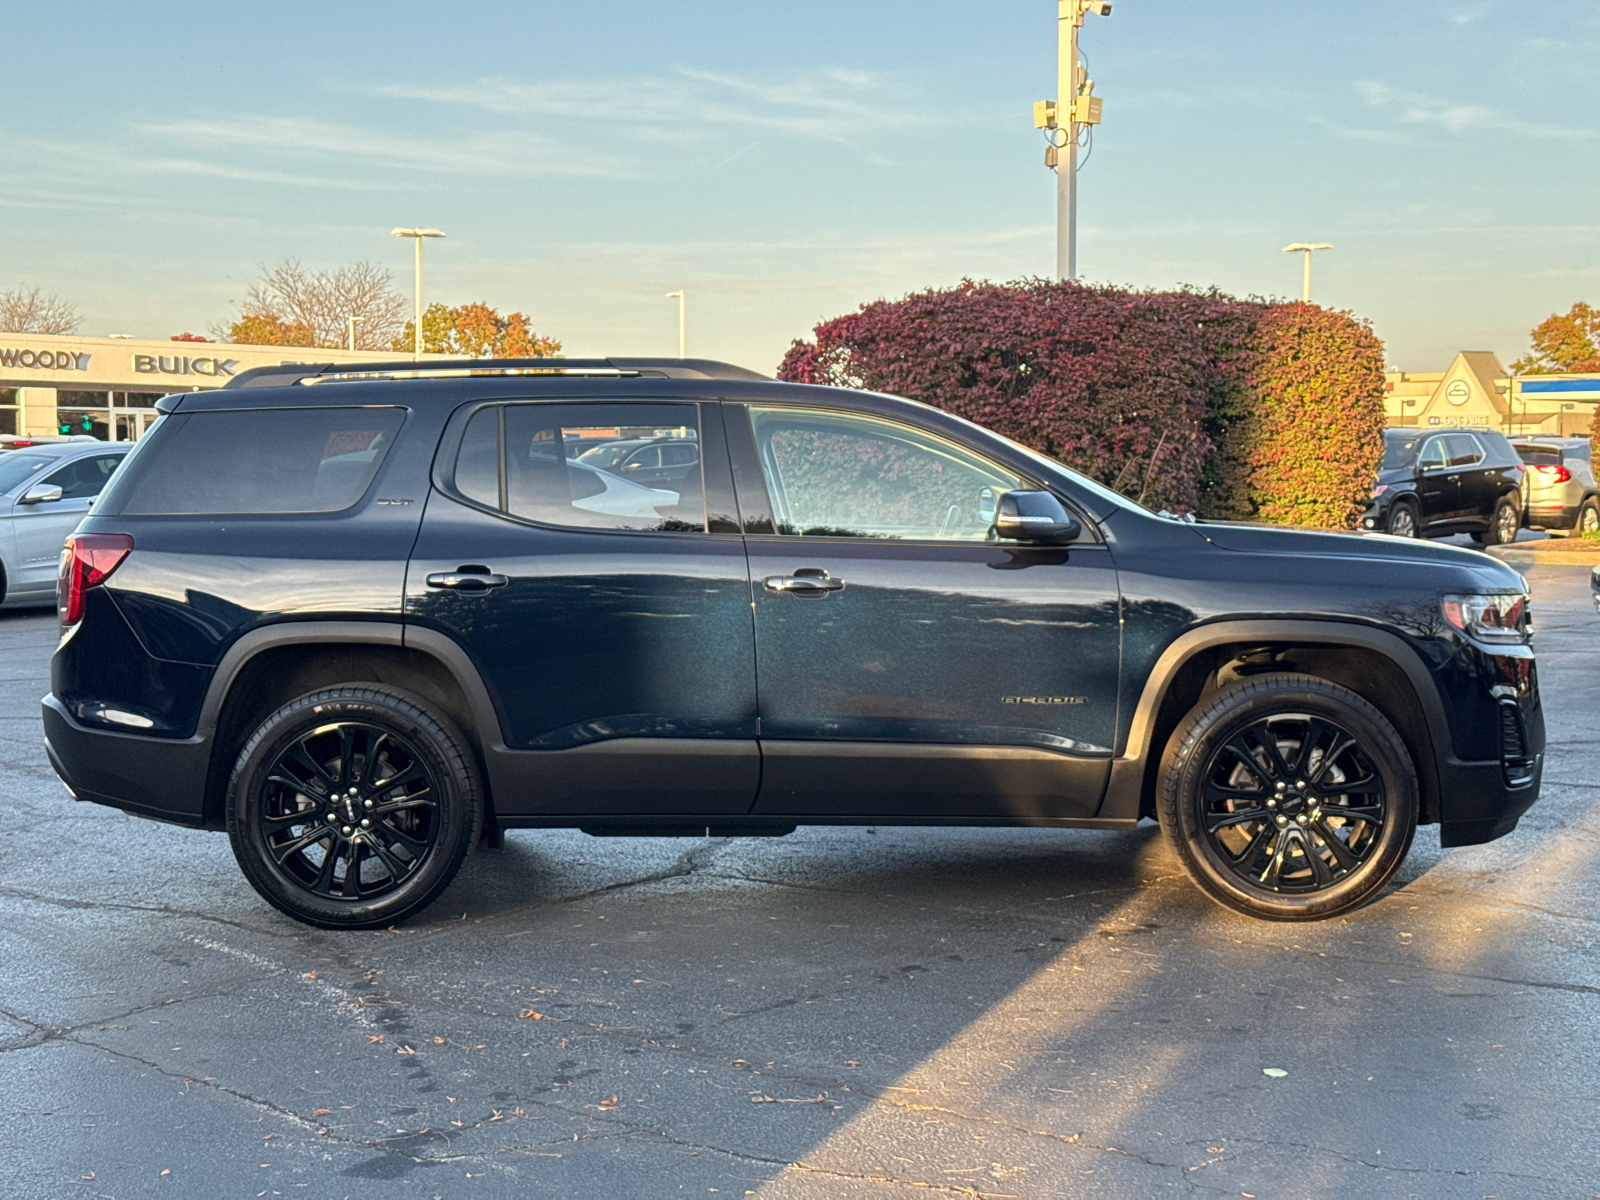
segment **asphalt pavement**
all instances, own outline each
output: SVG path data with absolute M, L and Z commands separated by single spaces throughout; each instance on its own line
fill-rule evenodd
M 0 1188 L 7 1197 L 882 1196 L 1600 1197 L 1600 958 L 1600 629 L 1581 566 L 1530 569 L 1550 746 L 1542 798 L 1515 833 L 1490 846 L 1440 851 L 1436 827 L 1424 829 L 1394 889 L 1347 919 L 1295 927 L 1251 921 L 1209 903 L 1187 882 L 1153 826 L 1130 833 L 875 828 L 805 829 L 784 840 L 598 840 L 573 832 L 512 832 L 503 850 L 482 850 L 423 919 L 377 934 L 315 932 L 276 914 L 243 883 L 224 836 L 162 826 L 70 800 L 44 760 L 37 712 L 56 631 L 52 615 L 0 614 Z

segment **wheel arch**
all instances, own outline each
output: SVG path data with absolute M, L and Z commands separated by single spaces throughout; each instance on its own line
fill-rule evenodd
M 492 819 L 493 806 L 485 755 L 502 743 L 498 716 L 477 667 L 461 647 L 445 635 L 388 622 L 289 622 L 251 631 L 232 645 L 219 663 L 202 706 L 197 732 L 211 744 L 202 817 L 205 828 L 223 829 L 227 786 L 235 760 L 248 735 L 272 712 L 294 698 L 325 687 L 351 683 L 378 683 L 409 693 L 433 705 L 457 726 L 475 755 Z
M 1148 676 L 1133 712 L 1126 742 L 1113 767 L 1100 817 L 1153 816 L 1158 773 L 1167 741 L 1184 716 L 1205 696 L 1241 676 L 1272 671 L 1299 671 L 1344 686 L 1374 704 L 1395 727 L 1413 757 L 1420 790 L 1420 824 L 1440 820 L 1439 745 L 1449 746 L 1449 727 L 1443 706 L 1426 666 L 1405 641 L 1393 633 L 1356 624 L 1331 621 L 1245 620 L 1217 622 L 1187 631 L 1167 647 Z

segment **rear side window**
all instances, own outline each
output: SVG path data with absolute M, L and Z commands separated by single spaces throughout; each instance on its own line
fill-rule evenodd
M 699 412 L 694 404 L 513 404 L 484 407 L 474 414 L 465 429 L 453 472 L 454 488 L 465 498 L 513 516 L 545 524 L 582 528 L 658 532 L 704 532 L 706 524 L 702 476 L 698 468 Z M 643 484 L 625 476 L 622 464 L 642 438 L 665 439 L 661 444 L 696 448 L 678 460 L 693 466 L 664 481 L 657 476 Z M 660 450 L 647 446 L 651 466 L 661 466 Z M 613 456 L 604 451 L 614 442 L 621 453 Z
M 257 514 L 336 512 L 350 507 L 365 493 L 404 422 L 404 410 L 393 407 L 349 407 L 200 412 L 167 416 L 145 439 L 146 443 L 107 492 L 103 511 L 125 515 Z

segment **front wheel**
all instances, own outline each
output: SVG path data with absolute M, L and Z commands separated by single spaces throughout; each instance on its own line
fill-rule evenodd
M 1409 501 L 1398 501 L 1391 507 L 1386 523 L 1385 532 L 1397 537 L 1416 538 L 1419 534 L 1419 522 L 1417 510 L 1414 504 Z
M 360 929 L 386 926 L 421 911 L 449 885 L 480 835 L 484 806 L 471 751 L 447 720 L 414 699 L 378 687 L 346 686 L 303 696 L 268 716 L 244 746 L 230 780 L 226 822 L 234 854 L 247 879 L 262 897 L 292 918 L 324 928 Z
M 1414 768 L 1407 748 L 1389 721 L 1371 704 L 1346 688 L 1303 674 L 1274 674 L 1251 677 L 1228 686 L 1196 707 L 1175 730 L 1166 750 L 1158 795 L 1158 814 L 1164 831 L 1194 882 L 1217 902 L 1251 916 L 1288 921 L 1321 919 L 1347 912 L 1375 896 L 1393 876 L 1408 852 L 1418 820 L 1418 795 Z

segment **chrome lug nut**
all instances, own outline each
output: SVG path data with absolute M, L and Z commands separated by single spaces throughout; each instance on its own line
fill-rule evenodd
M 372 799 L 368 799 L 364 801 L 364 807 L 367 809 L 372 809 L 375 803 Z
M 1287 817 L 1279 813 L 1275 819 L 1278 826 L 1282 827 L 1286 825 L 1288 821 Z
M 1295 818 L 1297 824 L 1302 826 L 1306 825 L 1308 818 L 1304 813 Z
M 345 836 L 349 836 L 353 833 L 352 827 L 347 825 L 342 827 L 341 833 Z
M 1306 787 L 1306 783 L 1303 779 L 1301 780 L 1297 780 L 1295 784 L 1295 788 L 1302 790 Z
M 1267 809 L 1276 809 L 1278 802 L 1276 798 L 1268 798 L 1266 802 Z
M 371 824 L 371 820 L 363 819 L 360 823 L 361 828 L 365 829 L 370 828 Z

